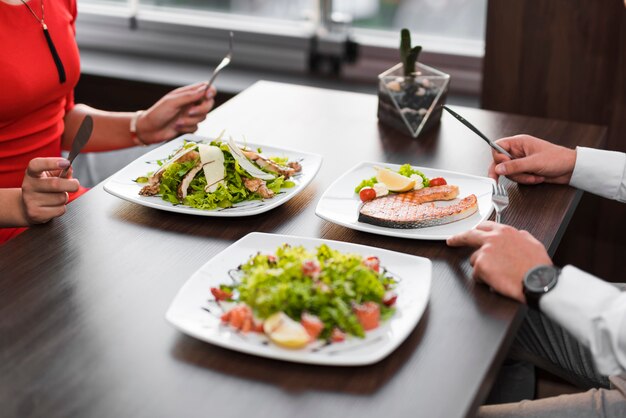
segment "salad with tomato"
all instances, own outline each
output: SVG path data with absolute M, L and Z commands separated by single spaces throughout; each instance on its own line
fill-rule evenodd
M 315 341 L 340 342 L 352 337 L 364 338 L 367 331 L 378 328 L 380 323 L 394 315 L 397 296 L 394 290 L 397 284 L 397 280 L 382 267 L 377 257 L 364 257 L 358 254 L 342 253 L 324 244 L 312 252 L 301 246 L 291 246 L 284 244 L 271 254 L 258 253 L 252 256 L 236 270 L 238 278 L 236 284 L 211 288 L 211 293 L 223 310 L 221 318 L 223 324 L 244 333 L 255 332 L 265 334 L 273 343 L 286 348 L 297 349 L 302 348 Z
M 355 192 L 359 195 L 360 200 L 364 202 L 392 193 L 402 193 L 422 189 L 426 187 L 442 186 L 447 184 L 446 179 L 439 177 L 430 179 L 420 171 L 413 168 L 408 164 L 403 164 L 397 172 L 388 168 L 375 167 L 376 175 L 370 178 L 362 180 L 355 188 Z

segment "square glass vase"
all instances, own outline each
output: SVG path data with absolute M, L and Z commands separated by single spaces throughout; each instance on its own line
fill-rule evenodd
M 421 134 L 437 124 L 441 118 L 442 110 L 441 105 L 445 104 L 450 79 L 449 75 L 438 70 L 420 63 L 416 63 L 416 72 L 408 77 L 404 75 L 403 67 L 400 63 L 379 75 L 378 102 L 378 118 L 380 122 L 416 138 Z

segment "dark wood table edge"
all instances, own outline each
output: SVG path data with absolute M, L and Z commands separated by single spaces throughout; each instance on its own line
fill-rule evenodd
M 570 207 L 564 216 L 563 221 L 555 236 L 547 249 L 549 256 L 553 258 L 559 245 L 576 210 L 579 204 L 584 192 L 580 190 L 576 189 L 575 193 L 574 198 Z

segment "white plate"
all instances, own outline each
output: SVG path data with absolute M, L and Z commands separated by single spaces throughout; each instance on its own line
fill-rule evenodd
M 149 207 L 168 211 L 195 215 L 217 217 L 227 217 L 250 216 L 268 211 L 288 201 L 302 191 L 312 180 L 321 167 L 322 156 L 247 142 L 246 145 L 254 149 L 260 146 L 264 155 L 273 156 L 288 157 L 290 161 L 299 161 L 303 167 L 301 173 L 290 179 L 296 183 L 295 187 L 282 189 L 281 193 L 270 199 L 241 202 L 230 208 L 210 210 L 203 210 L 183 205 L 175 205 L 164 200 L 159 196 L 139 196 L 139 191 L 143 185 L 133 181 L 137 178 L 143 176 L 158 169 L 157 160 L 161 160 L 170 155 L 183 144 L 184 140 L 198 142 L 204 141 L 208 143 L 212 139 L 192 134 L 186 134 L 171 141 L 143 155 L 110 177 L 104 186 L 104 190 L 115 196 L 134 203 Z
M 363 180 L 375 176 L 375 166 L 388 168 L 397 171 L 401 165 L 382 163 L 364 162 L 351 169 L 339 178 L 325 191 L 316 208 L 316 215 L 328 221 L 357 230 L 383 235 L 415 239 L 432 240 L 444 240 L 453 235 L 473 228 L 489 217 L 493 209 L 492 194 L 492 187 L 495 183 L 493 179 L 449 171 L 419 167 L 412 167 L 422 172 L 429 178 L 444 177 L 448 184 L 458 185 L 460 199 L 474 193 L 478 202 L 478 211 L 469 217 L 452 223 L 424 228 L 406 229 L 400 229 L 378 226 L 357 221 L 361 202 L 354 189 Z
M 260 233 L 250 233 L 214 257 L 192 275 L 178 293 L 166 314 L 166 319 L 181 331 L 195 338 L 229 349 L 259 356 L 294 362 L 340 366 L 354 366 L 374 363 L 384 358 L 403 342 L 417 324 L 428 302 L 431 283 L 431 263 L 429 259 L 371 247 L 335 241 Z M 345 342 L 326 345 L 314 345 L 298 350 L 285 349 L 268 342 L 265 336 L 254 333 L 242 334 L 223 324 L 219 318 L 221 311 L 215 303 L 209 288 L 231 283 L 228 273 L 257 252 L 272 253 L 285 242 L 293 246 L 301 245 L 308 249 L 313 249 L 324 243 L 339 251 L 379 257 L 381 264 L 398 278 L 396 311 L 392 317 L 378 328 L 367 333 L 364 339 L 349 337 Z

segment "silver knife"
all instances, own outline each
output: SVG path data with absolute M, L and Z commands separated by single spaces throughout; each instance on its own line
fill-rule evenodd
M 488 138 L 473 125 L 464 118 L 454 111 L 445 105 L 442 105 L 442 107 L 458 120 L 475 133 L 483 139 L 494 149 L 500 153 L 507 156 L 511 159 L 514 159 L 512 155 L 496 143 Z
M 93 128 L 93 120 L 91 116 L 87 115 L 83 120 L 74 138 L 68 160 L 70 162 L 70 166 L 62 170 L 59 177 L 65 177 L 70 168 L 72 163 L 86 144 L 90 138 Z

